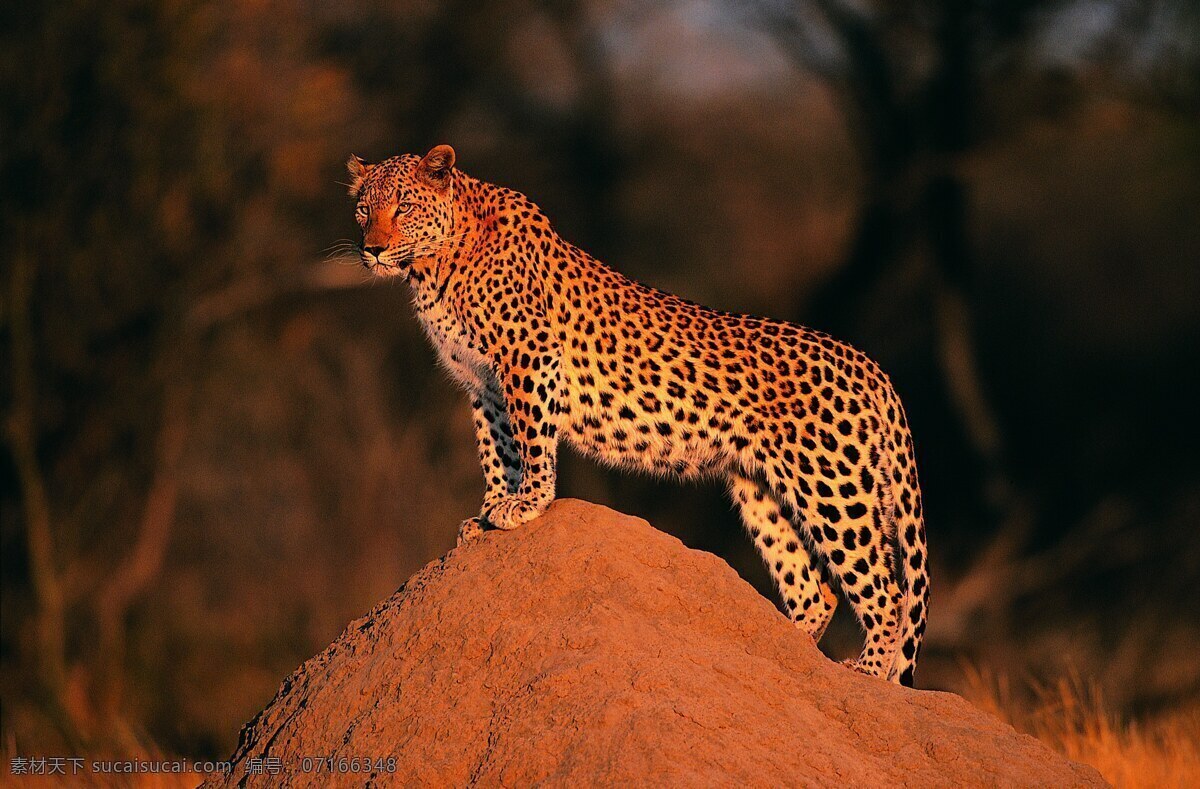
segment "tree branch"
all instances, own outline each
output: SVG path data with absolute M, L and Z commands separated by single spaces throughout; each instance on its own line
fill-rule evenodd
M 158 575 L 163 565 L 175 516 L 178 493 L 178 472 L 187 434 L 188 386 L 179 370 L 170 370 L 167 376 L 155 456 L 154 477 L 145 500 L 136 538 L 132 547 L 110 577 L 110 581 L 98 591 L 96 604 L 99 644 L 98 709 L 111 734 L 122 736 L 124 732 L 114 731 L 120 705 L 125 647 L 125 625 L 130 608 Z
M 18 252 L 11 273 L 9 300 L 13 402 L 7 425 L 24 505 L 26 540 L 32 587 L 36 603 L 37 662 L 42 681 L 57 710 L 71 718 L 65 700 L 65 659 L 64 604 L 61 581 L 55 563 L 51 512 L 37 455 L 37 435 L 35 409 L 37 398 L 34 358 L 34 339 L 29 307 L 32 296 L 34 273 L 30 257 Z
M 285 299 L 316 293 L 363 287 L 373 281 L 357 266 L 323 263 L 304 267 L 279 281 L 246 278 L 221 289 L 198 298 L 186 312 L 184 320 L 186 330 L 196 334 L 202 334 L 218 325 Z
M 1135 539 L 1119 541 L 1113 537 L 1129 524 L 1129 513 L 1103 501 L 1088 517 L 1052 546 L 1031 555 L 1022 555 L 1026 535 L 1031 531 L 1032 521 L 1027 506 L 1020 507 L 1014 521 L 1001 529 L 992 543 L 958 581 L 938 595 L 937 616 L 930 619 L 929 642 L 941 645 L 960 645 L 970 638 L 972 621 L 987 614 L 1010 609 L 1019 598 L 1037 592 L 1047 590 L 1085 569 L 1090 572 L 1129 564 L 1143 557 L 1148 549 L 1148 541 Z

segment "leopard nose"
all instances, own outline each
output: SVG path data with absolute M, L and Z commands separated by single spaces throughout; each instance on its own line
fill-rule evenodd
M 364 246 L 363 251 L 370 256 L 377 258 L 381 255 L 385 248 L 384 246 Z

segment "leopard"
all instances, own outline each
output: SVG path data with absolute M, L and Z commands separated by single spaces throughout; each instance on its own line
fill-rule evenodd
M 559 442 L 610 467 L 688 480 L 705 478 L 722 480 L 779 593 L 781 612 L 819 642 L 841 598 L 848 603 L 864 635 L 862 651 L 844 664 L 863 674 L 911 687 L 926 627 L 930 591 L 924 518 L 910 426 L 894 386 L 879 365 L 859 350 L 823 332 L 780 320 L 715 310 L 629 278 L 560 237 L 541 208 L 518 191 L 479 180 L 458 169 L 453 147 L 439 144 L 424 154 L 403 154 L 372 163 L 354 155 L 346 162 L 361 236 L 357 257 L 373 278 L 397 278 L 407 284 L 415 314 L 449 376 L 467 393 L 485 486 L 481 510 L 459 527 L 460 545 L 489 532 L 515 529 L 540 516 L 555 498 Z

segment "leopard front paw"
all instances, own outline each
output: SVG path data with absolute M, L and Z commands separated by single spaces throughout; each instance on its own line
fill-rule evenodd
M 484 526 L 480 517 L 472 517 L 463 521 L 458 528 L 457 545 L 461 546 L 482 536 L 484 531 Z
M 518 496 L 509 496 L 498 501 L 490 506 L 486 506 L 482 516 L 486 522 L 497 529 L 506 530 L 515 529 L 540 515 L 542 511 L 533 504 Z

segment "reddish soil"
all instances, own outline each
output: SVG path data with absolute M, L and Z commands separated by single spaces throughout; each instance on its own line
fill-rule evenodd
M 910 690 L 852 673 L 823 657 L 811 641 L 716 556 L 692 550 L 642 521 L 584 502 L 562 499 L 542 518 L 515 532 L 492 532 L 430 564 L 286 680 L 275 699 L 244 729 L 228 784 L 259 785 L 449 785 L 610 784 L 782 786 L 908 785 L 921 786 L 1104 786 L 1096 771 L 1066 759 L 951 694 Z M 283 775 L 246 776 L 247 768 L 266 758 L 278 759 Z M 333 757 L 333 771 L 313 757 Z

